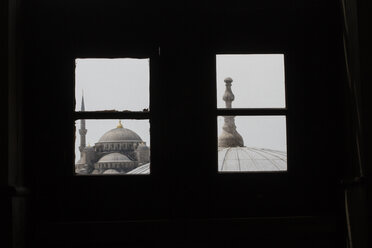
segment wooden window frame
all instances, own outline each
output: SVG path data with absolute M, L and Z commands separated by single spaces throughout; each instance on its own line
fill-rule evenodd
M 88 111 L 76 111 L 75 105 L 78 100 L 74 97 L 74 100 L 72 115 L 73 118 L 74 128 L 79 128 L 75 124 L 77 120 L 112 120 L 148 120 L 150 128 L 150 141 L 149 145 L 152 147 L 153 141 L 151 134 L 151 123 L 153 119 L 153 116 L 151 111 L 152 107 L 152 97 L 154 89 L 153 88 L 154 82 L 156 79 L 156 71 L 154 70 L 157 57 L 156 53 L 152 53 L 148 52 L 135 52 L 125 53 L 120 56 L 102 56 L 98 57 L 93 54 L 90 56 L 77 56 L 75 59 L 96 59 L 149 59 L 149 105 L 147 111 L 134 111 L 126 110 L 122 111 L 112 110 Z M 72 165 L 74 177 L 75 176 L 131 176 L 126 174 L 110 175 L 96 174 L 82 175 L 75 173 L 75 160 Z M 133 176 L 150 176 L 152 173 L 152 161 L 150 161 L 150 174 L 136 174 Z M 74 96 L 76 95 L 76 79 L 75 75 L 76 71 L 76 67 L 74 70 Z M 150 159 L 152 156 L 150 148 Z M 73 140 L 75 141 L 75 131 Z
M 218 171 L 218 163 L 216 166 L 216 170 L 219 175 L 224 175 L 229 174 L 238 176 L 244 174 L 285 174 L 289 172 L 291 165 L 288 159 L 288 149 L 290 146 L 288 143 L 289 140 L 288 135 L 288 111 L 287 80 L 287 62 L 288 53 L 283 51 L 276 51 L 270 52 L 270 48 L 266 50 L 262 50 L 258 52 L 243 52 L 245 51 L 239 52 L 233 51 L 235 52 L 216 53 L 215 58 L 219 55 L 273 55 L 271 54 L 283 55 L 284 77 L 284 100 L 285 106 L 277 108 L 229 108 L 231 109 L 217 107 L 217 98 L 219 97 L 217 94 L 217 84 L 215 89 L 216 93 L 216 111 L 215 109 L 216 127 L 218 128 L 217 120 L 219 116 L 284 116 L 286 124 L 285 126 L 286 130 L 286 141 L 287 163 L 287 169 L 284 171 L 245 171 L 237 172 L 223 171 L 225 172 Z M 216 72 L 217 74 L 217 61 L 215 60 L 215 64 Z M 217 162 L 218 160 L 218 151 L 217 154 Z M 218 139 L 218 135 L 216 134 L 216 135 Z

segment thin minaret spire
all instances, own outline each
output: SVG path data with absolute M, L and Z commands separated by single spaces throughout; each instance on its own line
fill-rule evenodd
M 80 133 L 80 143 L 79 150 L 82 157 L 82 152 L 83 150 L 86 146 L 86 134 L 87 132 L 85 119 L 81 119 L 80 124 L 79 135 Z M 82 91 L 82 95 L 81 110 L 82 112 L 85 111 L 84 96 Z
M 84 97 L 84 92 L 82 89 L 82 98 L 81 107 L 81 111 L 85 111 Z
M 242 136 L 237 132 L 235 122 L 235 116 L 224 116 L 224 121 L 223 130 L 221 134 L 218 139 L 218 146 L 221 147 L 240 147 L 244 146 L 244 142 Z M 224 102 L 225 100 L 225 105 L 227 109 L 231 109 L 232 107 L 232 101 L 234 101 L 235 97 L 231 89 L 232 82 L 233 80 L 229 77 L 224 80 L 224 81 L 226 85 L 226 89 L 224 94 L 223 97 Z

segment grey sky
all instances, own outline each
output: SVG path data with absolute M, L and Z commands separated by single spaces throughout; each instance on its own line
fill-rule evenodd
M 78 112 L 81 108 L 81 103 L 82 91 L 84 91 L 85 111 L 110 110 L 122 110 L 141 111 L 146 108 L 149 108 L 149 59 L 76 59 L 75 82 L 76 109 Z M 119 120 L 86 120 L 86 127 L 88 131 L 86 137 L 86 143 L 93 146 L 105 132 L 117 127 Z M 136 132 L 149 147 L 150 145 L 150 135 L 149 130 L 150 126 L 148 120 L 122 120 L 123 127 L 130 129 Z M 80 157 L 80 153 L 78 149 L 80 142 L 80 137 L 78 131 L 80 127 L 80 119 L 76 123 L 76 137 L 75 146 L 76 162 Z
M 263 148 L 282 151 L 286 152 L 286 120 L 285 116 L 235 116 L 235 123 L 238 131 L 243 138 L 244 142 L 244 146 L 250 147 Z M 220 116 L 216 119 L 218 119 L 218 136 L 221 133 L 224 122 L 224 118 Z
M 75 80 L 76 84 L 75 90 L 77 102 L 75 110 L 80 111 L 80 106 L 82 90 L 84 90 L 85 99 L 87 104 L 85 106 L 86 111 L 109 110 L 113 109 L 123 111 L 121 110 L 141 111 L 146 108 L 149 108 L 149 59 L 76 59 L 76 66 Z
M 230 76 L 233 80 L 232 85 L 232 90 L 235 96 L 235 100 L 232 104 L 232 108 L 281 108 L 285 107 L 284 60 L 284 56 L 281 54 L 254 54 L 250 55 L 216 55 L 217 76 L 217 108 L 225 108 L 225 104 L 222 99 L 225 89 L 224 79 Z
M 149 59 L 76 59 L 75 83 L 76 110 L 80 111 L 82 91 L 84 89 L 85 107 L 86 111 L 107 110 L 125 110 L 140 111 L 149 107 Z M 220 109 L 225 107 L 222 98 L 225 89 L 224 78 L 229 77 L 233 78 L 232 90 L 235 96 L 233 107 L 242 108 L 264 108 L 269 107 L 280 108 L 285 106 L 284 77 L 284 55 L 217 55 L 217 105 Z M 246 146 L 261 147 L 286 151 L 285 117 L 236 117 L 237 130 L 243 137 Z M 104 133 L 117 126 L 119 120 L 86 120 L 87 144 L 94 145 Z M 149 120 L 122 120 L 123 126 L 135 132 L 150 146 Z M 80 143 L 80 138 L 78 131 L 81 123 L 78 119 L 77 124 L 75 148 L 76 159 L 80 158 L 78 147 Z M 220 132 L 223 122 L 223 117 L 218 117 L 218 132 Z
M 226 88 L 223 80 L 227 77 L 233 78 L 232 87 L 232 91 L 236 98 L 232 103 L 232 108 L 285 108 L 285 86 L 284 63 L 284 56 L 281 54 L 252 54 L 248 55 L 216 55 L 217 101 L 217 108 L 225 108 L 225 103 L 222 98 Z M 284 116 L 240 116 L 235 118 L 235 123 L 237 127 L 237 131 L 242 135 L 245 146 L 274 149 L 275 150 L 286 151 L 286 120 Z M 223 124 L 223 117 L 218 117 L 218 135 L 221 133 Z

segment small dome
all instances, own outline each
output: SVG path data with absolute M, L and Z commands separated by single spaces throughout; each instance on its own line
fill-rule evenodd
M 218 153 L 218 170 L 221 172 L 236 172 L 271 171 L 283 171 L 287 170 L 287 156 L 286 152 L 279 151 L 267 149 L 247 147 L 232 147 L 226 148 L 220 147 Z
M 147 146 L 143 143 L 142 143 L 140 144 L 139 144 L 136 150 L 138 151 L 142 151 L 147 150 L 145 151 L 149 150 L 149 147 Z
M 105 171 L 104 170 L 103 174 L 118 174 L 120 173 L 116 170 L 112 169 L 109 169 Z
M 142 142 L 142 140 L 139 135 L 132 131 L 132 130 L 120 127 L 118 127 L 107 132 L 99 139 L 98 143 L 103 142 Z
M 128 157 L 120 153 L 111 153 L 102 157 L 98 162 L 99 163 L 118 162 L 126 162 L 131 161 Z

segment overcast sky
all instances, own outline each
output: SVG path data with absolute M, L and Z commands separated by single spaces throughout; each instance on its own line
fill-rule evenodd
M 284 56 L 281 54 L 253 54 L 249 55 L 216 55 L 217 103 L 217 108 L 225 108 L 225 103 L 222 99 L 226 88 L 224 80 L 227 76 L 233 78 L 232 87 L 232 91 L 236 98 L 232 103 L 232 108 L 285 108 L 285 86 L 284 63 Z M 239 116 L 234 119 L 238 132 L 242 135 L 245 146 L 263 148 L 267 148 L 275 150 L 286 151 L 286 120 L 284 116 Z M 224 121 L 223 117 L 218 117 L 218 136 L 221 132 Z
M 232 104 L 232 108 L 281 108 L 285 107 L 284 60 L 284 56 L 281 54 L 259 55 L 251 54 L 253 55 L 217 55 L 216 59 L 217 81 L 217 104 L 218 108 L 225 108 L 225 103 L 222 99 L 225 89 L 224 79 L 230 76 L 233 80 L 232 85 L 232 90 L 235 96 L 235 99 Z
M 85 107 L 86 111 L 107 110 L 125 110 L 140 111 L 149 107 L 149 59 L 76 59 L 75 83 L 76 111 L 80 111 L 82 94 L 84 90 Z M 224 108 L 225 104 L 222 98 L 225 88 L 224 78 L 229 77 L 233 78 L 232 89 L 236 100 L 231 104 L 236 108 L 280 108 L 285 107 L 284 74 L 284 55 L 217 55 L 217 107 Z M 285 117 L 273 116 L 269 117 L 236 117 L 237 130 L 243 137 L 246 146 L 260 147 L 286 151 Z M 87 144 L 94 145 L 104 133 L 117 126 L 119 120 L 86 120 L 87 136 Z M 136 132 L 146 143 L 150 146 L 149 120 L 122 120 L 123 126 Z M 77 160 L 81 157 L 78 148 L 80 142 L 80 137 L 78 133 L 81 121 L 77 121 L 75 151 Z M 219 134 L 223 124 L 223 118 L 219 117 L 217 122 Z

